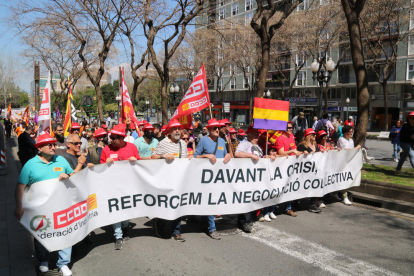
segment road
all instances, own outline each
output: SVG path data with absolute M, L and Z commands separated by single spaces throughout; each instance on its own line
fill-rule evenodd
M 293 218 L 278 212 L 277 218 L 271 222 L 255 222 L 255 232 L 250 234 L 243 233 L 236 229 L 234 217 L 225 217 L 217 219 L 217 227 L 222 235 L 221 241 L 213 240 L 200 231 L 198 224 L 190 221 L 183 221 L 182 233 L 187 240 L 183 243 L 170 239 L 156 238 L 151 219 L 141 218 L 131 220 L 130 240 L 126 241 L 122 250 L 115 252 L 112 226 L 108 226 L 96 229 L 91 236 L 92 244 L 79 243 L 74 248 L 71 268 L 75 276 L 87 275 L 280 275 L 412 275 L 414 270 L 414 217 L 379 212 L 374 209 L 363 208 L 359 205 L 347 206 L 340 203 L 329 204 L 320 214 L 309 213 L 306 208 L 308 201 L 302 199 L 296 208 L 299 217 Z M 28 252 L 34 254 L 28 235 L 12 220 L 13 202 L 7 198 L 5 211 L 7 218 L 9 249 L 8 259 L 10 266 L 15 266 L 7 270 L 0 270 L 0 275 L 30 275 L 29 270 L 35 271 L 35 258 L 29 258 Z M 8 178 L 0 177 L 6 187 L 6 194 L 10 197 L 17 178 L 18 170 L 14 168 Z M 368 143 L 369 153 L 380 155 L 385 142 Z M 58 255 L 52 253 L 50 265 L 52 269 Z M 15 144 L 9 144 L 8 155 L 16 150 Z M 60 275 L 53 268 L 50 272 L 37 275 Z M 4 255 L 0 255 L 0 264 L 5 263 Z M 17 164 L 15 160 L 10 160 L 10 164 Z M 14 231 L 19 234 L 13 236 Z M 19 264 L 23 269 L 18 269 Z M 19 247 L 15 248 L 16 242 Z
M 366 143 L 366 147 L 368 147 L 367 153 L 371 158 L 371 156 L 375 158 L 375 160 L 369 162 L 370 164 L 383 165 L 391 166 L 396 167 L 397 163 L 393 161 L 393 146 L 390 141 L 386 140 L 367 140 Z M 403 168 L 411 168 L 410 161 L 406 160 L 403 166 Z

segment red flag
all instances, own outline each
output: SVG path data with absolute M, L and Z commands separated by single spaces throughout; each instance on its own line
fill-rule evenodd
M 210 102 L 207 84 L 204 64 L 203 64 L 184 96 L 179 105 L 177 109 L 174 113 L 171 119 L 175 118 L 177 119 L 192 113 L 197 112 L 205 108 L 209 107 Z
M 133 105 L 132 104 L 126 84 L 124 78 L 124 72 L 122 68 L 122 100 L 121 117 L 122 123 L 126 123 L 126 121 L 128 117 L 131 119 L 131 123 L 135 125 L 135 128 L 139 136 L 140 137 L 141 137 L 141 133 L 139 129 L 138 121 L 135 114 Z
M 190 114 L 183 116 L 178 119 L 183 128 L 186 129 L 190 128 L 190 127 L 192 124 L 192 118 L 191 114 Z

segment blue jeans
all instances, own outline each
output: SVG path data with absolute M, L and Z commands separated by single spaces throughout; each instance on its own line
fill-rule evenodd
M 400 140 L 400 145 L 403 151 L 401 154 L 400 159 L 397 166 L 396 171 L 401 171 L 401 169 L 406 158 L 407 157 L 409 158 L 411 165 L 414 169 L 414 152 L 411 144 L 409 143 L 401 142 Z
M 276 205 L 272 205 L 274 206 L 268 206 L 270 207 L 263 208 L 263 212 L 265 215 L 269 215 L 269 214 L 274 212 Z
M 201 220 L 202 224 L 207 224 L 207 228 L 209 233 L 216 231 L 215 223 L 214 218 L 216 217 L 212 215 L 210 216 L 201 216 Z
M 58 251 L 58 260 L 57 264 L 56 264 L 58 268 L 62 268 L 64 266 L 69 264 L 71 260 L 71 257 L 72 247 L 71 247 Z M 41 262 L 48 262 L 50 254 L 48 250 L 35 239 L 34 238 L 34 243 L 36 255 L 37 259 Z
M 112 225 L 113 226 L 115 239 L 122 239 L 123 237 L 123 235 L 122 228 L 126 228 L 129 224 L 129 220 L 124 221 L 120 222 L 119 222 Z
M 171 221 L 171 223 L 172 235 L 176 234 L 180 234 L 181 232 L 181 217 Z M 158 227 L 164 230 L 167 220 L 161 219 L 157 219 L 157 221 Z
M 394 154 L 394 159 L 398 159 L 398 153 L 401 149 L 400 145 L 397 143 L 395 144 L 393 144 Z
M 292 209 L 291 204 L 292 206 L 292 201 L 287 201 L 289 202 L 285 202 L 285 212 L 287 212 L 287 211 Z

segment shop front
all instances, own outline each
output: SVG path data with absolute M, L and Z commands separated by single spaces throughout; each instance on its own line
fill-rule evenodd
M 284 100 L 289 101 L 289 120 L 293 120 L 291 119 L 296 116 L 301 112 L 305 112 L 304 113 L 309 125 L 313 122 L 313 118 L 317 112 L 317 98 L 287 98 Z
M 212 101 L 213 107 L 213 113 L 215 118 L 227 118 L 232 122 L 236 122 L 239 124 L 248 124 L 250 119 L 249 112 L 249 107 L 250 101 L 225 101 L 225 103 L 229 103 L 230 105 L 230 111 L 229 113 L 225 113 L 224 116 L 219 116 L 223 113 L 222 104 L 220 101 Z M 208 115 L 208 111 L 204 111 L 207 112 Z

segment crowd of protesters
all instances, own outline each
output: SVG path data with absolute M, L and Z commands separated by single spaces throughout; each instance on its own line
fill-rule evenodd
M 231 122 L 227 119 L 221 120 L 211 119 L 204 125 L 198 122 L 184 129 L 177 119 L 172 119 L 167 125 L 151 124 L 144 120 L 138 122 L 137 127 L 127 119 L 126 124 L 119 123 L 110 127 L 104 121 L 99 128 L 97 123 L 89 124 L 85 121 L 80 123 L 72 123 L 69 136 L 65 137 L 63 123 L 53 122 L 51 134 L 45 133 L 37 136 L 35 126 L 20 121 L 14 128 L 19 144 L 19 157 L 22 165 L 22 169 L 16 190 L 16 203 L 15 216 L 20 220 L 23 214 L 22 200 L 25 187 L 40 181 L 56 178 L 64 179 L 84 169 L 91 168 L 95 165 L 126 160 L 132 161 L 153 159 L 165 159 L 171 162 L 177 158 L 207 158 L 214 164 L 221 158 L 225 164 L 233 158 L 249 158 L 253 160 L 284 158 L 294 155 L 298 156 L 333 150 L 344 150 L 356 148 L 353 142 L 353 120 L 350 116 L 343 126 L 339 117 L 332 123 L 324 113 L 320 121 L 315 117 L 312 127 L 308 127 L 307 121 L 302 112 L 287 124 L 286 130 L 281 132 L 275 143 L 268 142 L 266 130 L 255 129 L 251 126 L 246 130 L 233 128 Z M 269 222 L 277 218 L 275 212 L 277 206 L 270 206 L 259 210 L 238 215 L 238 225 L 246 233 L 252 232 L 255 221 Z M 155 234 L 161 238 L 172 238 L 182 242 L 186 240 L 181 232 L 182 217 L 168 223 L 163 219 L 154 218 Z M 320 213 L 326 202 L 342 201 L 346 205 L 353 204 L 348 200 L 346 190 L 328 195 L 323 198 L 310 198 L 309 212 Z M 113 224 L 116 251 L 122 249 L 124 241 L 128 239 L 129 220 Z M 200 226 L 210 238 L 220 240 L 214 220 L 220 213 L 200 217 Z M 72 247 L 58 251 L 59 259 L 57 265 L 63 275 L 72 275 L 67 265 L 70 263 Z M 40 262 L 40 272 L 48 272 L 49 252 L 35 240 L 36 255 Z M 279 209 L 289 216 L 294 217 L 299 216 L 293 209 L 296 203 L 291 201 L 280 204 Z M 403 125 L 400 135 L 401 147 L 413 163 L 413 149 L 405 146 L 405 137 L 411 138 L 404 131 Z M 414 114 L 409 119 L 411 135 L 414 122 Z M 200 131 L 197 135 L 193 133 L 195 128 Z

